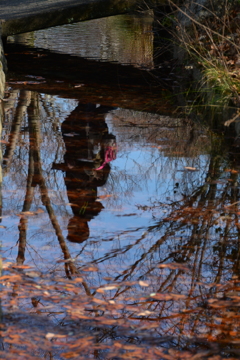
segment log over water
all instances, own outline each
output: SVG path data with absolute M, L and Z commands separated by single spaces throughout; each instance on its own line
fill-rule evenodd
M 126 13 L 135 10 L 144 10 L 166 4 L 167 0 L 98 0 L 10 0 L 2 0 L 0 3 L 0 11 L 1 31 L 2 37 L 37 30 L 54 26 L 61 25 L 103 17 Z

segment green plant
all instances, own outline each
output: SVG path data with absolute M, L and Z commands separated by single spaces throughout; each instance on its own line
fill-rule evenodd
M 173 36 L 176 40 L 178 51 L 178 57 L 181 63 L 192 61 L 194 68 L 199 68 L 201 73 L 197 85 L 196 81 L 189 92 L 191 99 L 190 105 L 186 106 L 188 113 L 200 106 L 211 107 L 211 110 L 219 111 L 219 107 L 226 107 L 234 105 L 239 105 L 240 93 L 240 72 L 237 67 L 240 62 L 240 27 L 239 22 L 240 6 L 239 8 L 240 0 L 220 0 L 219 5 L 215 0 L 200 4 L 191 0 L 188 7 L 180 7 L 173 0 L 168 0 L 174 14 L 175 23 L 171 30 Z
M 212 91 L 212 100 L 218 105 L 224 106 L 229 105 L 230 101 L 234 99 L 238 98 L 238 94 L 240 93 L 240 84 L 239 79 L 234 77 L 232 72 L 227 68 L 220 62 L 216 60 L 211 62 L 202 60 L 201 62 L 203 78 L 202 79 L 202 86 Z

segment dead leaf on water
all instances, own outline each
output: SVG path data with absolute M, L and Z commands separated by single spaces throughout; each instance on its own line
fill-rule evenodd
M 90 267 L 86 267 L 82 269 L 84 271 L 89 272 L 87 271 L 92 272 L 97 272 L 99 269 L 97 267 L 93 266 L 88 266 Z
M 107 194 L 105 195 L 101 195 L 97 197 L 100 199 L 104 199 L 115 196 L 112 194 Z
M 13 262 L 3 262 L 2 267 L 3 269 L 7 269 L 9 267 L 13 265 Z
M 234 169 L 225 169 L 225 172 L 229 172 L 234 174 L 237 173 L 238 173 L 238 171 Z
M 32 216 L 37 215 L 41 213 L 44 213 L 44 210 L 40 208 L 38 209 L 36 209 L 38 210 L 34 212 L 30 211 L 25 211 L 18 214 L 15 214 L 20 217 L 27 216 Z
M 68 352 L 62 355 L 62 356 L 67 359 L 71 359 L 76 358 L 79 356 L 79 353 L 75 352 Z
M 190 269 L 186 266 L 182 264 L 176 263 L 168 263 L 166 264 L 161 264 L 157 266 L 160 268 L 164 268 L 173 269 L 171 270 L 175 269 L 188 270 Z
M 23 265 L 12 265 L 12 268 L 16 269 L 14 268 L 19 269 L 31 269 L 31 266 Z
M 25 216 L 32 216 L 36 214 L 34 212 L 26 211 L 27 212 L 22 212 L 18 214 L 15 214 L 20 217 L 27 215 Z
M 115 290 L 119 287 L 116 285 L 111 285 L 109 286 L 108 286 L 97 289 L 97 292 L 102 292 L 111 290 Z
M 36 271 L 29 271 L 24 273 L 29 277 L 33 278 L 38 277 L 42 274 L 41 273 Z
M 187 167 L 189 166 L 183 168 L 187 169 L 185 170 L 194 171 L 198 171 L 197 168 L 193 167 Z
M 136 315 L 141 316 L 148 316 L 154 313 L 148 310 L 145 311 L 141 312 Z
M 39 213 L 44 213 L 44 210 L 42 208 L 38 208 L 36 212 L 34 213 L 41 214 Z
M 52 333 L 47 333 L 45 337 L 50 340 L 54 338 L 66 338 L 67 336 L 68 335 L 64 335 Z

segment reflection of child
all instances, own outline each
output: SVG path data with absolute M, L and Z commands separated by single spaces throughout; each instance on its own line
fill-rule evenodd
M 85 241 L 89 236 L 89 230 L 88 223 L 93 217 L 97 216 L 104 207 L 97 199 L 97 188 L 104 185 L 106 183 L 110 169 L 109 162 L 116 158 L 116 154 L 115 147 L 108 146 L 106 147 L 102 144 L 100 151 L 91 161 L 84 161 L 84 159 L 79 160 L 71 161 L 71 166 L 66 169 L 65 183 L 66 185 L 69 202 L 71 205 L 72 211 L 74 215 L 69 221 L 68 228 L 68 234 L 67 239 L 72 242 L 77 242 L 79 243 Z M 69 161 L 68 155 L 64 160 Z M 98 156 L 103 153 L 104 157 Z M 100 166 L 97 168 L 94 166 Z
M 73 216 L 69 221 L 68 226 L 68 234 L 67 239 L 72 242 L 80 243 L 88 239 L 89 235 L 89 231 L 88 220 L 84 219 L 82 219 L 82 220 L 78 217 Z
M 104 108 L 100 106 L 86 105 L 79 104 L 75 109 L 62 124 L 62 133 L 65 144 L 66 150 L 64 157 L 64 164 L 55 164 L 53 168 L 65 171 L 65 181 L 69 202 L 72 209 L 73 215 L 68 224 L 68 234 L 67 239 L 72 242 L 80 243 L 86 240 L 89 236 L 89 231 L 88 222 L 102 210 L 103 206 L 97 199 L 97 188 L 104 185 L 106 183 L 110 170 L 109 162 L 116 158 L 116 150 L 115 137 L 108 133 L 108 128 L 104 118 L 105 114 L 111 109 Z
M 74 189 L 74 184 L 70 182 L 66 181 L 67 191 L 68 197 L 73 214 L 73 217 L 69 220 L 68 227 L 68 234 L 67 239 L 72 242 L 76 242 L 80 243 L 86 240 L 89 236 L 89 231 L 88 222 L 94 217 L 98 215 L 100 211 L 104 208 L 102 204 L 97 201 L 97 187 L 92 188 L 86 188 L 82 189 L 78 187 L 79 188 Z

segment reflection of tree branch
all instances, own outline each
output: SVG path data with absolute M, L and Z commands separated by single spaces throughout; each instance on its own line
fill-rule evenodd
M 18 248 L 18 253 L 16 261 L 17 261 L 17 265 L 21 265 L 24 263 L 25 259 L 26 238 L 27 223 L 28 219 L 23 216 L 20 218 L 20 222 L 18 227 L 19 231 Z
M 29 211 L 31 207 L 33 198 L 34 191 L 34 187 L 32 185 L 34 172 L 34 168 L 33 149 L 32 143 L 30 140 L 29 154 L 28 173 L 26 189 L 26 193 L 22 212 Z M 19 231 L 19 238 L 18 242 L 19 244 L 18 248 L 17 263 L 19 265 L 23 264 L 25 260 L 26 237 L 26 234 L 28 219 L 23 215 L 22 217 L 21 215 L 19 226 L 18 225 Z
M 33 94 L 31 105 L 31 111 L 29 108 L 29 125 L 30 143 L 33 150 L 34 166 L 34 185 L 39 184 L 41 195 L 42 202 L 45 207 L 47 211 L 51 222 L 54 229 L 64 256 L 65 261 L 66 259 L 65 265 L 66 275 L 70 278 L 70 273 L 73 275 L 77 273 L 77 269 L 71 260 L 71 257 L 59 224 L 57 218 L 51 205 L 47 187 L 44 178 L 42 174 L 40 152 L 40 138 L 39 115 L 39 108 L 38 103 L 37 94 Z
M 228 244 L 229 237 L 236 228 L 236 233 L 237 239 L 239 239 L 240 227 L 238 223 L 236 213 L 239 212 L 237 201 L 235 208 L 223 208 L 223 203 L 231 202 L 238 199 L 238 192 L 233 185 L 236 181 L 231 173 L 231 179 L 226 181 L 225 168 L 223 166 L 221 157 L 217 155 L 213 155 L 210 159 L 204 184 L 193 190 L 192 195 L 184 198 L 179 203 L 168 204 L 168 207 L 172 207 L 167 216 L 146 229 L 148 234 L 161 231 L 162 235 L 160 239 L 146 251 L 146 249 L 134 263 L 129 265 L 121 274 L 116 276 L 114 280 L 119 280 L 126 281 L 134 278 L 145 280 L 156 268 L 156 259 L 151 267 L 148 262 L 147 270 L 143 272 L 143 266 L 147 259 L 151 259 L 151 254 L 160 253 L 160 249 L 168 242 L 179 234 L 183 233 L 187 234 L 187 241 L 183 241 L 180 235 L 178 242 L 173 246 L 178 249 L 161 259 L 158 263 L 165 263 L 170 260 L 181 263 L 191 261 L 191 266 L 189 269 L 191 276 L 189 284 L 186 288 L 188 292 L 185 307 L 188 308 L 190 300 L 199 285 L 199 293 L 203 304 L 213 295 L 211 290 L 203 294 L 201 284 L 206 266 L 213 266 L 216 277 L 212 281 L 215 285 L 221 282 L 225 274 L 224 270 L 226 265 Z M 177 267 L 169 273 L 165 278 L 161 280 L 161 286 L 153 291 L 169 293 L 173 289 L 186 271 L 177 271 Z M 106 253 L 104 257 L 94 260 L 95 264 L 113 259 L 119 255 L 125 254 L 141 243 L 144 237 L 140 237 L 137 241 L 125 247 Z M 205 261 L 210 251 L 214 252 L 217 247 L 219 261 L 212 265 Z M 128 285 L 116 291 L 114 299 L 129 291 L 131 287 Z M 217 242 L 216 240 L 213 231 L 215 229 L 222 232 Z M 239 268 L 240 259 L 240 255 L 233 265 L 233 269 Z M 240 247 L 239 240 L 237 240 L 238 254 L 240 254 Z M 160 312 L 162 313 L 166 305 L 162 303 Z M 217 227 L 217 222 L 223 222 L 222 226 Z M 211 287 L 216 293 L 216 287 Z M 214 258 L 213 253 L 211 258 Z
M 4 159 L 3 164 L 7 165 L 6 166 L 5 170 L 5 174 L 8 172 L 13 154 L 16 147 L 20 132 L 24 114 L 25 114 L 26 110 L 30 103 L 30 96 L 31 92 L 22 90 L 20 93 L 19 99 L 15 114 L 12 123 L 9 139 L 9 144 L 6 145 L 6 149 L 4 155 Z
M 71 258 L 71 256 L 67 246 L 60 226 L 51 204 L 50 198 L 48 194 L 48 190 L 42 172 L 40 152 L 40 138 L 39 115 L 39 110 L 37 94 L 32 94 L 31 105 L 28 112 L 29 124 L 30 145 L 31 153 L 31 158 L 33 158 L 34 166 L 34 175 L 32 178 L 32 185 L 35 186 L 38 184 L 40 189 L 42 203 L 46 208 L 48 215 L 56 234 L 61 250 L 62 250 L 65 262 L 65 271 L 68 278 L 78 273 L 77 269 Z M 86 292 L 90 297 L 91 293 L 85 281 L 83 282 L 83 286 Z
M 159 316 L 154 318 L 148 317 L 142 316 L 144 317 L 129 316 L 129 319 L 136 320 L 160 321 L 170 319 L 182 317 L 184 318 L 189 314 L 196 312 L 196 309 L 190 309 L 192 310 L 187 310 L 183 312 L 185 313 L 180 313 L 167 316 Z M 201 313 L 203 311 L 200 311 L 200 315 Z

